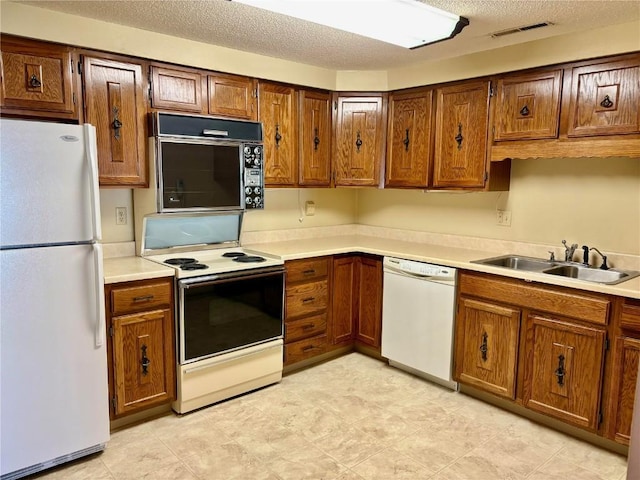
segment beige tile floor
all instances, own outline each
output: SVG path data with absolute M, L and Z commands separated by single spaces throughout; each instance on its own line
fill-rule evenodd
M 183 416 L 170 415 L 114 433 L 104 453 L 40 475 L 38 479 L 101 480 L 139 479 L 168 480 L 237 480 L 314 480 L 459 479 L 482 480 L 512 479 L 549 480 L 621 480 L 626 478 L 626 458 L 582 442 L 462 394 L 451 392 L 358 353 L 353 353 L 286 377 L 281 383 Z

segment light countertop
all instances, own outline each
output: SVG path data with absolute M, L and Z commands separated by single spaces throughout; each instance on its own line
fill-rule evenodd
M 640 299 L 640 277 L 615 285 L 608 285 L 593 283 L 541 273 L 512 270 L 506 268 L 470 263 L 471 261 L 506 254 L 518 254 L 519 252 L 501 252 L 455 247 L 355 234 L 254 244 L 242 245 L 245 250 L 265 255 L 278 257 L 285 261 L 290 260 L 347 253 L 365 253 L 384 256 L 391 256 L 475 271 L 489 273 L 536 282 L 573 288 L 588 291 Z M 137 257 L 130 256 L 105 259 L 104 264 L 105 283 L 113 283 L 162 277 L 174 276 L 174 269 Z
M 640 276 L 616 285 L 607 285 L 582 281 L 548 274 L 513 270 L 499 267 L 470 263 L 474 260 L 498 256 L 502 254 L 515 254 L 519 252 L 505 252 L 499 253 L 488 251 L 412 242 L 362 235 L 343 235 L 332 237 L 305 239 L 248 245 L 242 245 L 245 249 L 268 255 L 280 256 L 284 261 L 318 256 L 357 252 L 396 257 L 499 275 L 589 291 L 634 298 L 640 298 Z

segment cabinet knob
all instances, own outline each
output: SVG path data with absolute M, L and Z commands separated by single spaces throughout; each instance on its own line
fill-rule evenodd
M 276 124 L 275 127 L 275 136 L 276 148 L 279 148 L 279 144 L 282 138 L 282 136 L 279 131 L 279 124 Z
M 527 116 L 530 114 L 530 110 L 528 108 L 525 104 L 519 112 L 521 116 Z
M 117 139 L 121 138 L 120 137 L 120 130 L 123 126 L 123 124 L 119 119 L 119 108 L 114 106 L 112 110 L 114 117 L 114 119 L 111 125 L 114 130 L 114 137 Z
M 357 152 L 359 152 L 361 147 L 363 143 L 361 139 L 360 131 L 357 131 L 357 138 L 355 144 L 357 148 Z
M 30 78 L 28 83 L 31 88 L 37 88 L 41 87 L 42 84 L 35 74 L 32 74 Z
M 555 371 L 554 373 L 557 378 L 557 382 L 559 386 L 563 386 L 564 384 L 564 379 L 566 371 L 565 372 L 564 363 L 565 359 L 564 355 L 559 355 L 558 358 L 558 367 Z
M 488 340 L 488 334 L 485 332 L 483 332 L 482 337 L 482 341 L 481 345 L 479 349 L 481 353 L 482 360 L 485 361 L 487 360 L 488 344 L 487 346 Z
M 315 135 L 314 138 L 313 142 L 314 144 L 314 150 L 318 150 L 318 147 L 320 143 L 320 140 L 318 134 L 318 128 L 315 128 L 314 135 Z
M 151 363 L 146 354 L 147 348 L 147 346 L 143 344 L 141 348 L 142 354 L 141 362 L 142 370 L 142 374 L 146 376 L 149 372 L 148 373 L 148 368 L 150 364 Z
M 409 149 L 410 140 L 409 137 L 409 129 L 406 129 L 405 136 L 403 143 L 405 147 L 405 151 L 408 151 Z
M 457 143 L 457 147 L 459 151 L 460 150 L 462 149 L 462 143 L 464 138 L 462 135 L 462 125 L 460 122 L 458 125 L 458 133 L 454 138 Z
M 611 108 L 614 104 L 611 100 L 609 96 L 610 95 L 605 95 L 604 99 L 600 102 L 600 105 L 605 108 Z

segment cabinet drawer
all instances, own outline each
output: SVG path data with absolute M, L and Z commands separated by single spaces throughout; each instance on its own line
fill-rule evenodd
M 626 299 L 623 305 L 620 320 L 620 327 L 633 330 L 640 331 L 640 300 L 636 300 Z
M 295 341 L 305 338 L 325 333 L 326 329 L 326 314 L 318 315 L 312 317 L 286 322 L 284 326 L 285 330 L 285 342 L 289 343 Z
M 327 335 L 321 335 L 316 337 L 315 337 L 284 345 L 284 362 L 286 366 L 324 353 L 327 351 Z
M 115 315 L 133 311 L 146 310 L 164 305 L 169 305 L 171 302 L 171 285 L 168 283 L 155 284 L 117 289 L 112 290 L 111 295 L 111 312 Z
M 312 280 L 319 278 L 326 277 L 328 272 L 328 265 L 329 259 L 325 258 L 309 259 L 287 262 L 286 265 L 286 282 L 296 282 Z
M 328 304 L 328 291 L 327 280 L 320 281 L 302 284 L 287 288 L 286 299 L 286 319 L 304 316 L 326 309 Z

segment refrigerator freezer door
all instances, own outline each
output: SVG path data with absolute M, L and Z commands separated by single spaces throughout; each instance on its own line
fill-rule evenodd
M 94 230 L 97 207 L 94 203 L 95 196 L 92 187 L 93 178 L 85 131 L 94 127 L 20 120 L 0 119 L 0 155 L 2 162 L 0 169 L 0 202 L 2 209 L 0 236 L 0 245 L 4 248 L 13 246 L 58 244 L 93 241 L 99 234 Z
M 0 378 L 1 403 L 0 408 L 1 439 L 0 466 L 2 475 L 81 451 L 105 443 L 109 438 L 107 355 L 105 346 L 96 347 L 97 304 L 104 301 L 103 295 L 98 295 L 100 281 L 96 273 L 94 245 L 76 245 L 0 251 L 0 363 L 2 371 Z

